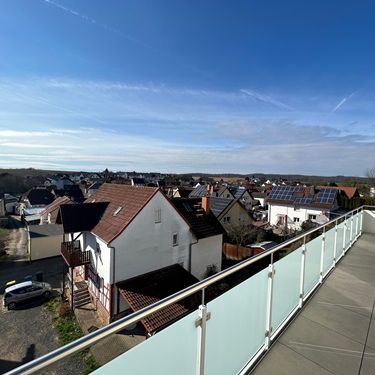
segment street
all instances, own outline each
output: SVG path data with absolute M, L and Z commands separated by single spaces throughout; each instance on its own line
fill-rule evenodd
M 13 280 L 19 282 L 23 281 L 25 276 L 33 275 L 37 272 L 43 272 L 44 281 L 50 283 L 54 290 L 54 295 L 59 295 L 61 288 L 63 261 L 61 257 L 57 257 L 31 262 L 27 261 L 27 233 L 19 220 L 12 218 L 11 222 L 14 229 L 10 233 L 6 251 L 7 255 L 1 257 L 0 264 L 0 296 L 1 300 L 0 317 L 1 336 L 0 341 L 0 373 L 3 373 L 31 360 L 60 347 L 50 314 L 43 307 L 44 299 L 36 299 L 23 304 L 10 311 L 3 307 L 2 299 L 6 282 Z M 43 374 L 54 374 L 59 375 L 80 374 L 84 366 L 82 360 L 75 355 L 43 371 Z

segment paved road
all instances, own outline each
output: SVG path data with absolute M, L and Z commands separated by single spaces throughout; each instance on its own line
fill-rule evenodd
M 1 299 L 0 318 L 0 374 L 51 351 L 59 346 L 57 337 L 50 315 L 43 309 L 43 300 L 35 300 L 26 304 L 19 306 L 16 310 L 10 311 L 2 307 L 2 298 L 6 281 L 14 279 L 18 281 L 22 281 L 25 275 L 32 275 L 39 271 L 44 272 L 44 279 L 51 284 L 57 295 L 61 286 L 62 268 L 62 259 L 59 257 L 36 261 L 31 263 L 18 260 L 16 261 L 0 261 L 0 295 Z M 63 375 L 78 374 L 82 373 L 83 364 L 80 358 L 74 357 L 68 359 L 60 362 L 54 367 L 43 371 L 42 374 L 50 374 Z

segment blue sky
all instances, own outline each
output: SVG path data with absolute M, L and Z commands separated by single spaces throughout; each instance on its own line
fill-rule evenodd
M 98 170 L 102 169 L 174 172 L 293 173 L 327 175 L 362 175 L 375 164 L 375 51 L 373 47 L 375 28 L 373 17 L 375 5 L 368 1 L 273 1 L 175 1 L 13 0 L 2 0 L 0 23 L 0 167 L 33 167 L 76 170 Z

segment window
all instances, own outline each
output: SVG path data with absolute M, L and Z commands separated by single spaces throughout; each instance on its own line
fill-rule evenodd
M 309 220 L 316 220 L 316 215 L 313 214 L 309 214 L 308 217 Z
M 178 233 L 174 233 L 172 237 L 172 240 L 173 246 L 177 246 L 178 244 Z
M 224 217 L 223 220 L 224 223 L 230 223 L 230 217 L 226 216 L 228 217 Z
M 154 219 L 155 223 L 160 223 L 161 221 L 161 210 L 162 209 L 158 208 L 154 210 Z
M 301 221 L 300 220 L 298 217 L 294 217 L 293 221 L 295 222 L 293 223 L 297 223 Z

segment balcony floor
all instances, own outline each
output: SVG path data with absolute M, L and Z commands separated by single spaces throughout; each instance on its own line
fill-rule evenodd
M 270 350 L 251 374 L 262 375 L 276 374 L 299 375 L 335 374 L 340 375 L 351 374 L 371 375 L 375 374 L 375 314 L 372 316 L 375 299 L 375 235 L 364 233 L 339 263 L 320 288 L 305 306 L 290 325 L 276 341 L 272 346 Z

